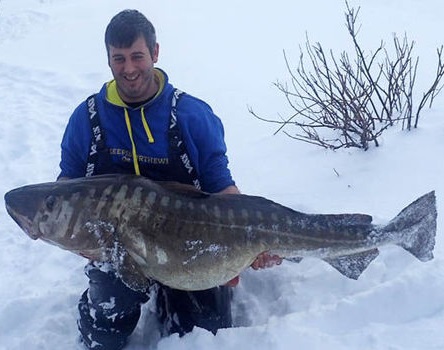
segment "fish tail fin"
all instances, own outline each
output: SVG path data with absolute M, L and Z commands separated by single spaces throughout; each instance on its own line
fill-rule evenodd
M 397 244 L 412 254 L 421 261 L 427 261 L 433 259 L 433 251 L 435 243 L 435 239 L 437 226 L 437 213 L 435 192 L 433 191 L 422 196 L 402 210 L 394 219 L 393 218 L 383 230 L 394 233 L 398 236 Z

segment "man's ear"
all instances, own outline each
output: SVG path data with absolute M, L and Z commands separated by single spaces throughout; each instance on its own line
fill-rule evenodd
M 107 59 L 108 65 L 111 69 L 110 62 L 110 57 L 109 48 L 107 45 L 106 49 L 107 55 Z
M 160 44 L 156 43 L 153 50 L 152 55 L 152 59 L 153 63 L 157 63 L 158 62 L 159 50 L 159 45 Z

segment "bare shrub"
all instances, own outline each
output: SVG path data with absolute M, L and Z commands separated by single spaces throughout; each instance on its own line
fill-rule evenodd
M 299 65 L 293 70 L 284 50 L 284 56 L 287 68 L 291 78 L 291 84 L 275 83 L 276 87 L 282 92 L 294 112 L 291 116 L 279 120 L 261 117 L 250 108 L 249 112 L 261 120 L 279 125 L 276 134 L 280 131 L 295 139 L 330 149 L 337 149 L 343 147 L 355 147 L 367 150 L 370 144 L 379 145 L 378 138 L 390 126 L 402 122 L 402 127 L 409 130 L 413 127 L 417 128 L 421 110 L 427 105 L 431 106 L 435 98 L 442 89 L 441 80 L 444 74 L 444 64 L 442 60 L 443 46 L 437 49 L 438 61 L 435 77 L 428 91 L 423 94 L 415 109 L 413 91 L 416 79 L 419 59 L 411 57 L 415 42 L 409 42 L 406 35 L 400 40 L 394 33 L 393 43 L 394 54 L 390 55 L 383 41 L 374 53 L 368 54 L 364 51 L 358 41 L 359 29 L 356 24 L 360 8 L 354 10 L 346 1 L 346 27 L 353 43 L 354 53 L 352 59 L 347 52 L 343 52 L 339 57 L 335 57 L 332 51 L 325 52 L 320 43 L 311 44 L 307 36 L 304 50 L 300 48 Z M 293 134 L 287 131 L 289 126 L 295 126 Z

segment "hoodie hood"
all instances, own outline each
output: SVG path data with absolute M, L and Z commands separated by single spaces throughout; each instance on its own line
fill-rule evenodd
M 117 85 L 115 80 L 110 80 L 106 85 L 106 100 L 112 104 L 117 106 L 126 108 L 130 108 L 121 98 L 119 94 L 117 89 Z M 150 101 L 155 100 L 163 91 L 168 80 L 165 72 L 158 68 L 155 68 L 154 72 L 155 74 L 155 78 L 159 84 L 159 88 L 157 92 L 154 97 Z

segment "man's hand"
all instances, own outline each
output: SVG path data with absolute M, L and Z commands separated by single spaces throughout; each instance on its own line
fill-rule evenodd
M 273 266 L 281 264 L 283 259 L 280 257 L 276 255 L 271 255 L 266 252 L 262 252 L 251 265 L 251 267 L 255 270 L 273 267 Z M 231 287 L 235 287 L 238 285 L 239 281 L 239 275 L 226 283 L 225 285 Z
M 237 276 L 236 277 L 226 283 L 225 286 L 232 287 L 236 287 L 238 285 L 240 278 L 241 277 Z
M 282 264 L 282 258 L 276 255 L 271 255 L 266 252 L 264 252 L 260 254 L 252 264 L 251 267 L 255 270 L 273 267 L 273 266 Z

